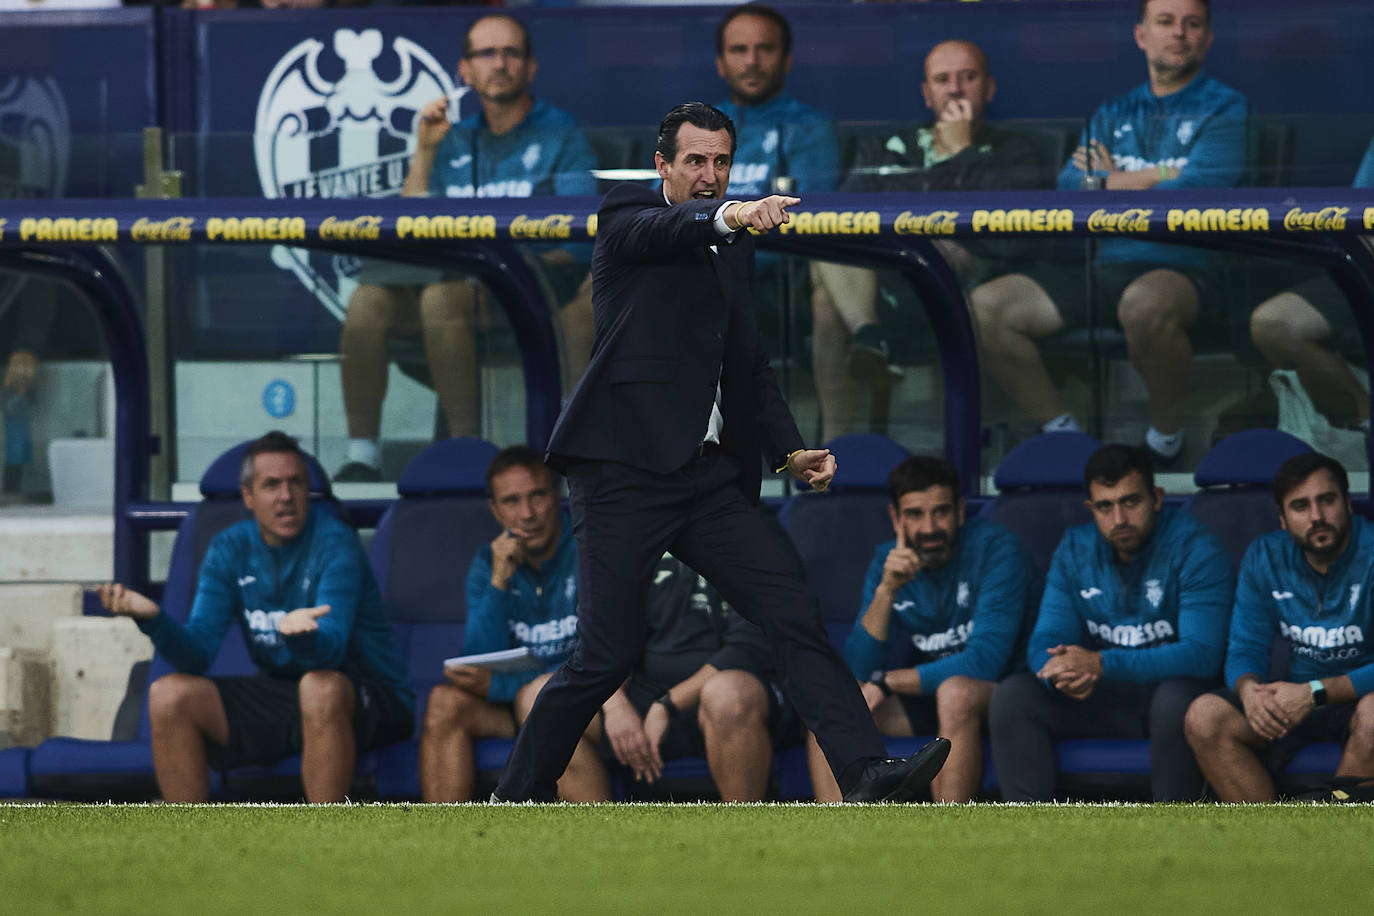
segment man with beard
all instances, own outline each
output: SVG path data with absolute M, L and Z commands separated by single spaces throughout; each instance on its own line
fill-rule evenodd
M 1240 93 L 1207 75 L 1201 67 L 1213 40 L 1209 0 L 1142 0 L 1134 36 L 1148 63 L 1149 81 L 1100 107 L 1059 177 L 1060 190 L 1098 186 L 1109 190 L 1184 189 L 1238 186 L 1246 172 L 1248 102 Z M 1169 464 L 1179 456 L 1183 443 L 1181 406 L 1188 392 L 1192 355 L 1188 331 L 1199 320 L 1225 321 L 1225 310 L 1205 303 L 1216 296 L 1215 258 L 1205 249 L 1117 239 L 1100 242 L 1092 269 L 1093 291 L 1103 316 L 1114 313 L 1123 330 L 1130 360 L 1140 374 L 1149 396 L 1149 424 L 1143 440 L 1160 464 Z M 1083 262 L 1041 264 L 1029 272 L 1005 274 L 970 291 L 969 304 L 979 328 L 984 366 L 1025 415 L 1046 431 L 1078 429 L 1078 421 L 1063 405 L 1035 341 L 1069 326 L 1084 327 L 1094 312 L 1085 290 Z
M 527 28 L 509 15 L 497 14 L 480 17 L 467 32 L 458 74 L 481 102 L 481 110 L 452 125 L 448 97 L 434 99 L 420 111 L 416 127 L 416 143 L 401 194 L 414 197 L 491 198 L 596 194 L 595 153 L 571 116 L 534 96 L 529 88 L 538 70 Z M 369 260 L 359 274 L 359 285 L 350 298 L 340 337 L 341 374 L 349 439 L 346 464 L 333 476 L 336 483 L 381 480 L 381 415 L 388 374 L 387 332 L 399 327 L 421 329 L 429 375 L 451 436 L 478 435 L 478 285 L 463 274 Z M 592 322 L 590 279 L 584 258 L 590 253 L 540 247 L 536 264 L 560 308 L 559 318 L 565 341 L 566 384 L 574 384 L 591 350 Z
M 1374 652 L 1365 637 L 1374 625 L 1374 531 L 1364 518 L 1353 516 L 1346 472 L 1339 462 L 1317 452 L 1289 458 L 1279 469 L 1272 484 L 1282 529 L 1259 536 L 1243 558 L 1231 624 L 1225 671 L 1229 687 L 1197 698 L 1187 712 L 1186 733 L 1209 784 L 1222 802 L 1265 802 L 1276 798 L 1274 777 L 1304 745 L 1322 741 L 1345 742 L 1336 777 L 1374 778 Z M 1271 648 L 1277 639 L 1289 656 L 1287 671 L 1271 669 Z
M 1227 618 L 1234 592 L 1231 565 L 1217 537 L 1179 508 L 1162 506 L 1163 491 L 1155 487 L 1151 457 L 1144 448 L 1109 444 L 1091 455 L 1083 470 L 1094 522 L 1068 529 L 1054 554 L 1038 616 L 1028 644 L 1029 671 L 1012 675 L 996 687 L 990 713 L 993 757 L 1004 801 L 1046 801 L 1057 797 L 1054 740 L 1065 737 L 1150 738 L 1152 795 L 1156 801 L 1195 800 L 1202 793 L 1202 779 L 1182 731 L 1187 704 L 1214 685 L 1224 655 Z
M 970 800 L 980 784 L 983 767 L 983 726 L 996 681 L 1021 661 L 1019 653 L 1032 581 L 1031 563 L 1013 534 L 999 525 L 976 517 L 966 522 L 956 469 L 945 460 L 917 455 L 899 464 L 889 476 L 890 516 L 896 538 L 877 547 L 866 577 L 863 595 L 865 610 L 847 640 L 844 653 L 880 730 L 887 735 L 942 734 L 953 742 L 949 759 L 930 785 L 934 801 L 961 802 Z M 813 739 L 808 741 L 809 766 L 818 801 L 840 801 L 838 788 Z M 911 648 L 895 658 L 890 649 L 909 643 Z
M 788 95 L 783 85 L 792 65 L 790 25 L 780 13 L 764 5 L 751 3 L 732 9 L 719 24 L 716 35 L 716 69 L 729 88 L 729 99 L 716 104 L 736 126 L 738 147 L 732 171 L 731 190 L 744 197 L 759 197 L 773 192 L 792 193 L 833 190 L 839 177 L 839 148 L 830 116 Z M 790 185 L 779 184 L 778 179 L 791 179 Z

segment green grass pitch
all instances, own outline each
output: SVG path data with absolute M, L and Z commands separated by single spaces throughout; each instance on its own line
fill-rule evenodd
M 1374 806 L 859 806 L 759 805 L 436 806 L 417 805 L 271 806 L 131 806 L 19 805 L 0 808 L 0 911 L 15 913 L 130 913 L 205 916 L 218 913 L 795 913 L 1011 913 L 1316 914 L 1374 912 Z

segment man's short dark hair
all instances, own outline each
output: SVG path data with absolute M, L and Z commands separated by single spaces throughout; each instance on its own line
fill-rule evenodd
M 251 489 L 254 480 L 255 460 L 259 454 L 293 454 L 299 457 L 308 474 L 308 465 L 304 452 L 295 438 L 279 430 L 272 430 L 250 443 L 244 453 L 240 474 L 240 485 L 246 489 Z
M 893 507 L 898 507 L 903 496 L 911 492 L 921 492 L 936 486 L 948 486 L 955 498 L 959 497 L 959 479 L 957 470 L 953 464 L 940 458 L 917 455 L 904 460 L 893 469 L 888 478 L 888 490 Z
M 1092 454 L 1084 466 L 1084 485 L 1090 492 L 1093 482 L 1108 487 L 1114 486 L 1134 471 L 1141 474 L 1147 492 L 1153 493 L 1155 486 L 1153 460 L 1149 451 L 1144 447 L 1119 444 L 1107 444 Z
M 669 111 L 661 123 L 656 143 L 656 150 L 669 162 L 674 162 L 678 146 L 678 132 L 684 123 L 712 132 L 726 130 L 730 136 L 732 157 L 736 149 L 736 130 L 732 120 L 720 110 L 706 103 L 695 101 L 680 104 Z
M 792 36 L 790 26 L 785 17 L 775 10 L 765 5 L 754 3 L 749 3 L 736 7 L 728 12 L 718 25 L 716 33 L 716 55 L 721 56 L 724 51 L 724 34 L 727 27 L 735 19 L 744 15 L 751 15 L 768 20 L 778 28 L 781 34 L 781 44 L 784 55 L 790 54 L 792 46 Z
M 471 34 L 474 28 L 482 22 L 493 19 L 503 19 L 515 26 L 520 32 L 523 39 L 525 57 L 533 56 L 532 40 L 527 26 L 516 17 L 503 13 L 483 15 L 473 22 L 465 34 L 463 45 L 463 54 L 465 58 L 472 53 Z
M 1349 488 L 1347 472 L 1338 460 L 1317 452 L 1307 452 L 1290 458 L 1281 465 L 1275 475 L 1272 486 L 1272 493 L 1277 504 L 1281 510 L 1287 497 L 1315 473 L 1322 470 L 1328 471 L 1336 482 L 1343 498 L 1349 496 Z
M 1139 22 L 1144 22 L 1146 18 L 1148 5 L 1153 0 L 1140 0 L 1139 5 Z M 1197 0 L 1204 8 L 1206 15 L 1206 22 L 1210 26 L 1210 0 Z
M 487 469 L 485 477 L 486 492 L 489 497 L 493 496 L 492 482 L 495 477 L 515 467 L 522 467 L 534 472 L 543 472 L 551 475 L 553 473 L 545 463 L 542 453 L 526 445 L 521 444 L 510 446 L 500 451 L 493 459 Z

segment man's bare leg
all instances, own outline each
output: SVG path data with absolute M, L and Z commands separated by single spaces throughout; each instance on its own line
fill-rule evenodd
M 1335 775 L 1347 777 L 1374 778 L 1374 694 L 1368 694 L 1356 701 L 1356 708 L 1350 723 L 1350 734 L 1345 746 L 1340 763 Z
M 969 293 L 969 305 L 974 317 L 982 354 L 981 363 L 999 386 L 1012 397 L 1023 414 L 1039 426 L 1063 414 L 1062 403 L 1035 341 L 1064 328 L 1064 322 L 1056 306 L 1042 287 L 1027 275 L 1009 274 L 980 285 Z
M 848 374 L 848 331 L 834 306 L 832 294 L 823 285 L 815 284 L 812 295 L 812 364 L 821 422 L 821 442 L 825 443 L 838 436 L 866 430 L 870 406 L 862 388 Z
M 1196 318 L 1199 302 L 1196 286 L 1183 275 L 1173 270 L 1157 269 L 1138 277 L 1126 287 L 1118 304 L 1118 317 L 1124 332 L 1131 361 L 1141 375 L 1149 396 L 1150 425 L 1164 435 L 1177 434 L 1182 426 L 1182 403 L 1189 390 L 1192 364 L 1192 350 L 1187 331 Z
M 563 383 L 565 393 L 570 393 L 584 374 L 589 361 L 594 339 L 594 312 L 592 298 L 591 278 L 589 273 L 579 285 L 575 295 L 558 313 L 564 344 L 565 369 Z
M 600 737 L 600 725 L 596 718 L 577 744 L 567 767 L 557 783 L 558 797 L 564 801 L 584 803 L 588 802 L 609 801 L 611 797 L 609 776 L 603 763 L 597 752 L 597 742 Z M 516 721 L 523 723 L 530 711 L 538 694 L 552 674 L 543 674 L 524 686 L 517 695 L 514 704 Z
M 419 308 L 430 375 L 447 422 L 450 437 L 479 435 L 479 410 L 477 402 L 476 303 L 476 287 L 466 280 L 450 280 L 431 284 L 425 287 L 420 296 Z
M 299 682 L 299 697 L 301 713 L 303 742 L 301 772 L 307 801 L 314 803 L 330 803 L 344 801 L 352 784 L 356 760 L 356 744 L 352 721 L 355 701 L 355 691 L 352 681 L 342 672 L 331 670 L 313 670 L 307 672 Z
M 149 689 L 149 711 L 154 768 L 161 793 L 166 802 L 205 802 L 209 796 L 209 776 L 205 743 L 207 739 L 225 746 L 229 741 L 229 729 L 227 718 L 217 687 L 209 678 L 172 672 L 156 680 Z
M 1304 298 L 1286 291 L 1262 303 L 1251 315 L 1250 331 L 1253 342 L 1274 368 L 1295 369 L 1318 410 L 1329 417 L 1348 417 L 1360 422 L 1369 420 L 1369 394 L 1351 371 L 1347 362 L 1324 344 L 1333 332 L 1325 317 Z
M 425 802 L 464 802 L 472 799 L 476 775 L 475 740 L 487 737 L 513 738 L 515 731 L 514 719 L 508 708 L 487 701 L 451 684 L 441 683 L 432 689 L 426 709 L 419 751 L 419 770 L 422 798 Z
M 415 322 L 415 296 L 410 287 L 360 284 L 351 295 L 340 334 L 340 370 L 348 433 L 351 438 L 376 439 L 380 437 L 381 411 L 388 384 L 387 333 L 390 328 Z
M 950 739 L 952 745 L 946 764 L 932 781 L 932 796 L 936 802 L 967 802 L 973 798 L 981 781 L 983 766 L 982 723 L 986 721 L 988 709 L 995 684 L 988 681 L 959 676 L 954 676 L 940 683 L 936 690 L 936 702 L 940 733 Z
M 1243 713 L 1222 697 L 1212 694 L 1204 694 L 1191 703 L 1185 717 L 1185 734 L 1206 780 L 1221 801 L 1230 803 L 1274 801 L 1276 789 L 1272 778 L 1255 751 L 1267 743 L 1251 729 Z
M 772 740 L 767 727 L 768 708 L 767 687 L 756 677 L 741 670 L 724 670 L 713 675 L 702 687 L 698 710 L 698 722 L 703 734 L 708 765 L 723 802 L 761 801 L 766 794 L 772 758 Z

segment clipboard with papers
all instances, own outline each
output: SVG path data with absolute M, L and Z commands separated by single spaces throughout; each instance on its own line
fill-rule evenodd
M 540 667 L 540 661 L 527 646 L 509 649 L 448 658 L 443 661 L 443 667 L 474 666 L 487 667 L 494 673 L 505 673 L 534 670 Z

